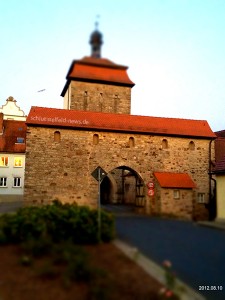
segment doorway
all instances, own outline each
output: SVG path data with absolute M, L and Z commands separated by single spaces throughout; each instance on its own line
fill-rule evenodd
M 129 206 L 144 207 L 145 205 L 145 186 L 143 180 L 137 172 L 129 167 L 125 166 L 121 166 L 112 170 L 111 170 L 103 180 L 100 187 L 101 195 L 101 204 L 117 204 Z

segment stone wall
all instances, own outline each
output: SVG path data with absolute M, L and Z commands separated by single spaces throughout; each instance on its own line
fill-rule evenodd
M 93 207 L 97 205 L 97 199 L 98 195 L 97 182 L 91 175 L 92 171 L 99 165 L 108 173 L 121 166 L 126 166 L 135 171 L 143 180 L 145 185 L 149 180 L 156 181 L 152 172 L 184 172 L 189 174 L 198 187 L 193 192 L 194 219 L 207 218 L 207 211 L 204 204 L 197 204 L 197 193 L 205 193 L 206 201 L 208 201 L 209 195 L 209 180 L 208 176 L 209 158 L 209 140 L 173 137 L 157 136 L 139 134 L 104 132 L 53 128 L 35 127 L 28 127 L 25 182 L 25 201 L 33 201 L 40 202 L 51 201 L 57 198 L 62 201 L 75 202 L 82 204 L 88 204 Z M 146 193 L 145 199 L 146 209 L 150 214 L 154 201 L 157 202 L 157 194 L 153 197 L 149 198 Z M 60 131 L 60 141 L 58 138 L 54 141 L 54 131 Z M 93 142 L 94 133 L 98 135 L 98 140 Z M 130 136 L 134 138 L 133 143 L 129 143 Z M 190 141 L 194 142 L 194 148 L 189 145 Z M 167 142 L 165 147 L 165 138 Z
M 161 188 L 159 184 L 156 181 L 155 188 L 155 194 L 154 205 L 152 208 L 152 214 L 167 216 L 176 217 L 184 219 L 188 219 L 190 220 L 194 219 L 193 203 L 194 197 L 194 191 L 191 189 L 181 189 L 165 188 Z M 179 193 L 179 197 L 175 198 L 174 195 L 174 191 L 178 192 Z M 199 216 L 202 218 L 207 217 L 203 215 L 204 216 Z M 204 211 L 201 212 L 204 214 Z
M 69 97 L 70 101 L 65 100 L 65 103 L 71 107 L 66 107 L 74 110 L 95 111 L 102 112 L 117 113 L 130 114 L 131 92 L 131 87 L 109 85 L 105 84 L 91 83 L 75 81 L 72 81 L 69 88 L 69 93 L 66 94 L 65 97 Z

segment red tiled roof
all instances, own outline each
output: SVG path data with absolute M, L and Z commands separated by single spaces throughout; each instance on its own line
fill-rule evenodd
M 166 188 L 195 188 L 196 186 L 196 185 L 191 178 L 187 173 L 179 173 L 161 172 L 154 172 L 154 175 L 159 183 L 161 187 Z
M 3 132 L 4 133 L 0 132 L 0 152 L 19 153 L 24 153 L 26 149 L 26 126 L 25 121 L 7 120 L 3 120 Z M 17 137 L 18 138 L 22 138 L 24 139 L 24 143 L 18 143 Z
M 214 173 L 225 173 L 225 155 L 220 161 L 216 162 L 214 169 Z
M 215 134 L 214 134 L 206 121 L 170 118 L 139 116 L 124 114 L 118 114 L 84 111 L 49 108 L 37 107 L 32 107 L 26 121 L 27 124 L 61 127 L 66 127 L 87 129 L 96 130 L 118 131 L 125 132 L 135 132 L 151 134 L 166 135 L 185 136 L 215 138 Z
M 64 96 L 68 86 L 68 81 L 76 79 L 77 80 L 92 82 L 103 82 L 120 85 L 130 86 L 131 87 L 135 85 L 130 79 L 127 73 L 128 67 L 116 64 L 107 59 L 102 58 L 86 57 L 82 58 L 84 59 L 78 60 L 74 60 L 71 65 L 66 77 L 67 83 L 64 88 L 62 92 L 61 96 Z

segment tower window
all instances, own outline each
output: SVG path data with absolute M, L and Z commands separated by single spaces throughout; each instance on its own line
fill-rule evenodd
M 129 147 L 132 148 L 135 146 L 135 141 L 133 137 L 130 137 L 129 140 Z
M 162 142 L 162 149 L 168 149 L 168 143 L 167 139 L 163 139 Z
M 86 91 L 84 91 L 84 102 L 83 106 L 84 110 L 87 110 L 88 104 L 88 92 Z
M 59 131 L 55 131 L 54 134 L 54 141 L 56 142 L 60 142 L 61 140 L 61 135 Z
M 189 144 L 189 150 L 195 150 L 195 144 L 192 140 Z
M 118 101 L 119 99 L 117 94 L 115 94 L 114 97 L 114 113 L 117 113 L 118 107 Z
M 100 93 L 99 96 L 99 109 L 102 113 L 103 109 L 103 93 Z
M 99 135 L 98 134 L 94 134 L 93 137 L 93 145 L 97 145 L 99 142 Z

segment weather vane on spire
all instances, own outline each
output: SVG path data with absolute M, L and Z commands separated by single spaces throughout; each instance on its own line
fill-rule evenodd
M 99 23 L 100 15 L 96 15 L 95 28 L 95 30 L 98 30 Z
M 100 58 L 101 56 L 101 45 L 103 44 L 102 35 L 99 31 L 98 28 L 99 23 L 98 20 L 101 17 L 98 15 L 96 15 L 95 28 L 94 32 L 92 33 L 90 38 L 91 50 L 91 56 L 96 58 Z

